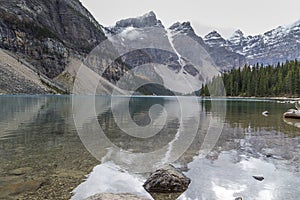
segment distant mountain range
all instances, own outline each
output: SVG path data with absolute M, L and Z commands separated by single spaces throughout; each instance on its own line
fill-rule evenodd
M 210 45 L 214 42 L 213 40 L 215 39 L 212 34 L 211 40 L 205 40 L 196 34 L 190 22 L 185 22 L 181 23 L 177 22 L 168 28 L 165 28 L 160 20 L 158 20 L 154 12 L 152 11 L 144 15 L 136 18 L 124 19 L 117 22 L 115 26 L 106 28 L 108 37 L 111 34 L 118 34 L 129 29 L 134 29 L 140 32 L 147 27 L 156 27 L 161 29 L 161 37 L 165 38 L 168 32 L 172 37 L 177 35 L 178 33 L 186 35 L 191 38 L 198 42 L 198 44 L 204 48 L 209 54 L 212 58 L 215 64 L 219 67 L 220 71 L 230 69 L 236 67 L 243 66 L 246 62 L 245 56 L 239 53 L 234 51 L 226 46 L 222 46 L 221 43 L 217 45 Z M 174 44 L 172 44 L 172 40 L 169 40 L 169 45 L 174 46 Z M 152 40 L 160 40 L 157 38 L 152 38 Z M 220 39 L 225 41 L 221 36 Z M 219 42 L 217 38 L 216 42 Z M 189 48 L 187 45 L 185 48 Z M 211 34 L 216 33 L 212 32 Z
M 74 83 L 76 72 L 80 64 L 92 49 L 108 39 L 114 48 L 101 47 L 99 50 L 101 55 L 113 55 L 117 52 L 128 52 L 116 61 L 101 59 L 97 61 L 102 65 L 88 66 L 101 76 L 102 85 L 100 91 L 106 94 L 110 93 L 122 76 L 127 75 L 129 80 L 134 76 L 137 80 L 163 83 L 167 88 L 153 87 L 141 89 L 142 93 L 151 94 L 161 94 L 158 90 L 168 94 L 169 90 L 184 94 L 200 89 L 201 85 L 206 79 L 220 72 L 225 71 L 248 64 L 253 65 L 257 63 L 266 65 L 300 58 L 300 21 L 289 26 L 276 28 L 261 35 L 253 36 L 245 36 L 239 29 L 227 40 L 214 30 L 203 38 L 197 35 L 189 22 L 175 23 L 167 29 L 152 11 L 140 17 L 119 20 L 114 27 L 104 27 L 97 22 L 78 0 L 63 0 L 59 1 L 53 0 L 12 0 L 0 2 L 0 93 L 55 93 L 70 92 Z M 150 42 L 149 48 L 130 51 L 133 46 L 132 41 L 139 41 L 142 45 L 144 40 Z M 161 65 L 161 68 L 150 64 L 156 63 Z M 126 89 L 126 84 L 116 86 Z M 135 68 L 148 63 L 147 67 Z M 211 70 L 214 66 L 217 71 Z M 163 48 L 150 48 L 158 46 Z
M 230 38 L 228 39 L 223 38 L 217 31 L 213 31 L 202 38 L 195 33 L 190 22 L 185 22 L 181 23 L 177 22 L 168 28 L 164 27 L 161 21 L 156 19 L 154 12 L 151 12 L 140 17 L 122 20 L 116 23 L 115 27 L 107 28 L 114 33 L 119 33 L 122 29 L 129 27 L 138 28 L 158 25 L 166 30 L 175 30 L 179 32 L 187 34 L 192 37 L 204 46 L 206 50 L 210 53 L 216 64 L 218 66 L 223 70 L 229 69 L 235 67 L 243 66 L 245 64 L 255 65 L 257 63 L 265 65 L 275 65 L 279 62 L 284 62 L 288 60 L 300 59 L 300 20 L 288 26 L 280 26 L 265 33 L 253 36 L 245 36 L 241 30 L 236 30 Z
M 220 34 L 214 31 L 205 36 L 204 39 L 205 42 L 208 46 L 216 48 L 225 48 L 230 51 L 235 52 L 245 57 L 247 63 L 253 65 L 258 63 L 265 65 L 275 65 L 279 62 L 284 62 L 288 60 L 300 59 L 300 21 L 298 21 L 293 24 L 288 26 L 280 26 L 261 35 L 249 36 L 246 37 L 241 30 L 235 31 L 233 35 L 227 40 L 223 38 Z
M 203 40 L 195 34 L 194 30 L 188 22 L 181 24 L 177 23 L 167 29 L 163 25 L 152 11 L 140 17 L 122 20 L 117 22 L 115 26 L 106 28 L 106 35 L 116 48 L 129 53 L 121 57 L 122 61 L 128 65 L 130 70 L 133 71 L 135 77 L 140 76 L 147 77 L 147 81 L 163 84 L 170 90 L 180 93 L 190 93 L 194 91 L 199 90 L 206 77 L 217 75 L 217 71 L 213 71 L 213 61 L 208 60 L 204 57 L 209 57 Z M 147 46 L 145 49 L 140 49 L 136 51 L 129 50 L 134 47 L 143 47 L 145 42 Z M 203 74 L 205 66 L 211 69 L 204 71 L 209 74 Z M 147 67 L 135 68 L 146 64 L 150 64 Z M 157 65 L 149 63 L 156 63 L 161 65 L 161 68 Z M 194 44 L 189 43 L 187 38 L 191 40 Z M 202 53 L 199 48 L 204 48 Z M 191 55 L 191 51 L 196 53 Z M 121 69 L 116 70 L 120 71 Z

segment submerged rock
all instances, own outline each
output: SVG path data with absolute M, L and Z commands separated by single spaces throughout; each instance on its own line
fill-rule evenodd
M 267 116 L 269 115 L 269 111 L 266 111 L 262 112 L 262 115 Z
M 145 182 L 143 186 L 147 192 L 151 193 L 181 193 L 185 191 L 188 187 L 190 183 L 190 179 L 186 177 L 186 176 L 171 165 L 168 165 L 158 170 L 151 174 L 147 181 Z
M 24 168 L 20 168 L 12 170 L 8 173 L 11 175 L 15 175 L 18 176 L 26 174 L 32 171 L 33 169 L 30 167 L 22 167 Z
M 8 195 L 9 196 L 16 195 L 26 192 L 34 192 L 40 188 L 47 180 L 43 178 L 38 178 L 38 179 L 27 181 L 21 181 L 16 183 L 8 184 L 3 185 L 5 186 L 0 186 L 0 199 L 6 199 Z
M 253 178 L 259 181 L 263 181 L 264 179 L 264 177 L 260 176 L 253 176 Z

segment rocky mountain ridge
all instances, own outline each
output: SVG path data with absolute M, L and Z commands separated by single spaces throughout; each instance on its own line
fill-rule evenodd
M 210 33 L 204 37 L 206 44 L 212 47 L 224 47 L 232 51 L 240 54 L 245 56 L 247 63 L 253 65 L 257 64 L 257 63 L 265 65 L 275 65 L 279 62 L 284 62 L 288 60 L 300 59 L 300 21 L 298 21 L 288 26 L 280 26 L 276 28 L 259 35 L 251 36 L 245 36 L 243 32 L 240 30 L 235 31 L 233 35 L 227 40 L 223 38 L 220 34 L 215 31 Z
M 73 58 L 82 59 L 96 46 L 102 41 L 106 39 L 101 27 L 93 17 L 81 4 L 78 0 L 12 0 L 8 1 L 1 1 L 0 8 L 0 48 L 6 50 L 12 54 L 19 64 L 25 67 L 24 63 L 27 62 L 34 68 L 32 74 L 44 75 L 51 79 L 53 84 L 46 84 L 45 87 L 49 89 L 43 92 L 53 92 L 51 87 L 57 84 L 54 78 L 60 75 L 68 66 Z M 29 86 L 26 90 L 19 90 L 23 93 L 36 93 L 34 88 L 31 91 Z M 0 83 L 1 87 L 5 87 L 4 79 Z M 38 78 L 34 81 L 40 82 L 42 78 Z M 18 84 L 14 86 L 23 88 Z M 67 86 L 64 91 L 67 92 Z M 1 90 L 6 92 L 5 88 Z
M 273 64 L 300 57 L 300 21 L 288 27 L 279 27 L 262 35 L 252 36 L 246 36 L 238 29 L 231 38 L 225 39 L 218 33 L 214 31 L 202 38 L 196 34 L 190 22 L 175 23 L 167 29 L 152 11 L 139 17 L 120 20 L 112 27 L 104 27 L 97 22 L 79 0 L 13 0 L 9 1 L 2 1 L 0 5 L 0 41 L 1 55 L 13 65 L 8 65 L 4 62 L 0 63 L 2 70 L 0 82 L 0 93 L 52 93 L 71 92 L 76 74 L 76 70 L 80 64 L 92 50 L 104 41 L 109 41 L 96 50 L 101 55 L 95 64 L 92 59 L 87 61 L 92 65 L 86 65 L 100 76 L 103 87 L 101 91 L 108 94 L 122 76 L 127 75 L 131 82 L 136 78 L 140 81 L 156 81 L 166 84 L 171 90 L 181 93 L 188 93 L 200 88 L 202 83 L 218 72 L 226 71 L 247 64 L 254 64 L 258 63 Z M 150 63 L 156 63 L 167 67 L 156 67 L 152 65 L 134 70 L 135 67 Z M 139 49 L 129 52 L 135 45 L 142 45 L 148 44 L 149 48 Z M 119 52 L 128 52 L 115 60 L 110 59 Z M 23 86 L 17 77 L 26 77 Z M 151 87 L 145 90 L 148 95 L 154 93 Z M 22 68 L 27 68 L 26 74 L 18 73 Z M 9 88 L 7 82 L 13 80 Z M 126 87 L 127 83 L 117 87 Z M 157 92 L 163 88 L 154 88 Z M 132 41 L 139 41 L 134 45 Z M 213 71 L 214 67 L 217 71 Z
M 106 28 L 106 35 L 113 45 L 121 52 L 127 52 L 121 58 L 123 62 L 127 64 L 127 68 L 133 72 L 133 76 L 138 77 L 147 77 L 147 81 L 151 82 L 155 82 L 165 86 L 169 90 L 183 94 L 190 93 L 199 89 L 208 76 L 214 76 L 219 72 L 215 68 L 213 61 L 208 54 L 204 41 L 196 35 L 190 23 L 188 22 L 176 23 L 169 28 L 165 28 L 161 22 L 152 11 L 144 15 L 136 18 L 130 18 L 117 22 L 115 26 Z M 210 68 L 210 70 L 204 70 L 205 67 Z M 114 69 L 118 72 L 123 69 Z M 149 65 L 146 67 L 139 67 L 144 65 Z M 112 74 L 110 76 L 116 77 L 116 75 Z
M 149 67 L 140 72 L 143 76 L 150 77 L 150 81 L 154 79 L 164 83 L 173 91 L 179 91 L 184 94 L 199 90 L 203 82 L 215 75 L 219 72 L 229 70 L 235 67 L 243 66 L 246 62 L 245 57 L 224 47 L 216 47 L 207 45 L 203 39 L 196 34 L 190 22 L 177 22 L 168 28 L 165 27 L 160 20 L 156 16 L 152 11 L 139 17 L 126 19 L 116 22 L 115 26 L 106 28 L 106 36 L 118 49 L 129 50 L 133 42 L 142 44 L 148 41 L 149 46 L 157 46 L 157 50 L 144 50 L 137 52 L 133 52 L 122 60 L 132 68 L 136 66 L 142 65 L 150 61 L 164 65 L 168 67 L 153 70 Z M 187 78 L 189 80 L 189 84 L 184 83 Z M 158 50 L 162 47 L 165 51 Z M 121 38 L 116 39 L 116 35 Z M 116 71 L 122 71 L 120 68 Z

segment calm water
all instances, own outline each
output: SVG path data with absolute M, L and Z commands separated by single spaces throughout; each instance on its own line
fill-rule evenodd
M 183 97 L 178 99 L 173 97 L 124 98 L 95 97 L 80 97 L 73 99 L 69 96 L 0 96 L 0 198 L 12 198 L 15 194 L 4 191 L 10 186 L 18 182 L 39 177 L 46 177 L 60 176 L 62 171 L 79 171 L 87 173 L 90 169 L 94 169 L 86 180 L 74 189 L 72 199 L 82 199 L 97 193 L 105 192 L 120 193 L 133 193 L 141 196 L 152 197 L 142 189 L 142 185 L 149 173 L 166 163 L 171 163 L 182 170 L 192 181 L 188 190 L 179 197 L 179 199 L 233 199 L 240 196 L 246 199 L 297 199 L 300 195 L 300 189 L 296 186 L 300 185 L 300 134 L 299 121 L 295 120 L 284 121 L 282 115 L 287 109 L 292 108 L 292 104 L 258 100 L 205 100 Z M 16 176 L 13 170 L 25 168 L 29 169 L 21 176 Z M 261 182 L 254 179 L 255 174 L 266 178 Z M 98 159 L 99 166 L 94 163 L 92 155 Z M 270 111 L 268 116 L 261 115 L 264 110 Z

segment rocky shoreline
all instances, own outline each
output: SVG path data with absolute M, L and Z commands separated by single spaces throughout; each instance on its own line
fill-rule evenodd
M 299 97 L 248 97 L 232 96 L 228 96 L 225 98 L 232 99 L 254 99 L 269 100 L 287 101 L 299 101 L 300 99 Z
M 99 164 L 99 161 L 92 157 L 81 144 L 74 141 L 77 147 L 75 151 L 67 152 L 70 147 L 59 147 L 49 152 L 38 152 L 28 156 L 18 152 L 14 156 L 13 160 L 0 159 L 0 199 L 11 200 L 25 199 L 40 200 L 50 199 L 61 200 L 66 200 L 71 198 L 72 192 L 79 184 L 83 182 L 86 177 L 86 175 L 90 173 L 95 165 Z

